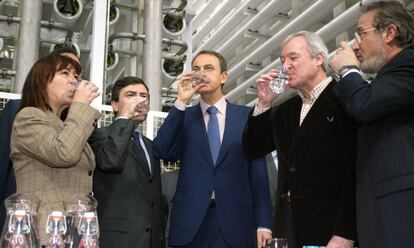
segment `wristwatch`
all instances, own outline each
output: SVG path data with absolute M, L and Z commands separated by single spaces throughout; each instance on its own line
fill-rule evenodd
M 341 79 L 351 70 L 355 70 L 359 72 L 360 70 L 358 66 L 354 65 L 345 65 L 341 67 L 338 71 L 339 80 L 340 79 Z

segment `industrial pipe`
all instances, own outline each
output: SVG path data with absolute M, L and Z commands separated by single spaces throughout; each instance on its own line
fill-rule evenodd
M 51 21 L 46 21 L 42 20 L 41 22 L 40 20 L 41 27 L 44 27 L 50 29 L 57 29 L 61 30 L 70 31 L 70 29 L 67 25 L 63 23 L 57 22 L 50 20 Z M 9 24 L 16 23 L 20 24 L 22 18 L 9 15 L 8 16 L 2 15 L 0 15 L 0 22 L 5 22 Z
M 316 32 L 320 35 L 324 41 L 329 41 L 337 35 L 356 23 L 357 22 L 360 11 L 359 3 L 357 3 L 326 25 Z M 267 73 L 271 69 L 275 67 L 280 64 L 280 60 L 278 59 L 271 63 L 237 87 L 225 95 L 227 100 L 233 101 L 237 100 L 243 93 L 247 88 L 254 84 L 256 79 L 262 74 Z M 278 36 L 280 32 L 275 35 Z M 261 46 L 262 48 L 266 43 Z M 230 70 L 230 75 L 232 75 Z M 369 1 L 372 2 L 373 0 Z
M 201 29 L 197 31 L 193 38 L 193 42 L 198 48 L 194 54 L 198 54 L 200 51 L 205 50 L 212 49 L 217 43 L 222 41 L 229 33 L 229 31 L 234 29 L 234 27 L 242 21 L 244 14 L 245 10 L 248 6 L 251 7 L 255 7 L 259 3 L 255 0 L 247 0 L 230 16 L 222 23 L 208 39 L 199 47 L 198 44 L 208 33 L 204 31 L 203 32 L 204 28 L 208 29 L 208 23 Z
M 146 35 L 146 39 L 144 40 L 143 59 L 143 77 L 144 81 L 149 84 L 151 98 L 150 103 L 151 109 L 157 111 L 161 111 L 161 99 L 159 90 L 161 87 L 161 66 L 162 34 L 162 1 L 144 0 L 144 7 L 146 11 L 144 13 L 144 31 Z
M 15 70 L 11 70 L 2 68 L 0 68 L 0 77 L 3 78 L 14 77 L 16 75 L 16 71 Z
M 114 40 L 123 38 L 127 39 L 136 40 L 145 40 L 146 36 L 145 34 L 130 33 L 126 32 L 118 32 L 120 33 L 115 33 L 109 36 L 108 41 L 109 44 L 112 44 Z
M 66 24 L 70 27 L 73 27 L 76 23 L 80 17 L 83 11 L 83 2 L 79 0 L 54 0 L 53 5 L 53 10 L 52 19 Z
M 20 0 L 21 16 L 21 20 L 17 42 L 16 63 L 16 70 L 17 72 L 13 92 L 20 93 L 23 87 L 26 76 L 32 66 L 38 58 L 39 54 L 40 36 L 40 31 L 41 27 L 40 25 L 42 13 L 42 1 L 24 0 Z

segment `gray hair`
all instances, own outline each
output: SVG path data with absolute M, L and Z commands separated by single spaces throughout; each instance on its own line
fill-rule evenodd
M 377 2 L 374 2 L 362 7 L 361 13 L 365 14 L 374 10 L 375 14 L 373 22 L 373 26 L 377 29 L 377 33 L 383 31 L 389 25 L 394 24 L 397 28 L 395 39 L 395 43 L 400 47 L 404 47 L 413 45 L 413 34 L 412 27 L 414 24 L 414 19 L 413 14 L 408 11 L 401 3 L 394 1 L 381 1 Z
M 321 38 L 320 36 L 315 33 L 307 31 L 300 31 L 298 32 L 290 35 L 286 38 L 284 40 L 282 43 L 281 47 L 285 46 L 287 42 L 296 37 L 303 37 L 306 41 L 308 45 L 308 50 L 312 58 L 316 57 L 318 54 L 322 54 L 324 58 L 323 59 L 323 68 L 325 72 L 329 69 L 328 62 L 328 50 L 324 42 Z

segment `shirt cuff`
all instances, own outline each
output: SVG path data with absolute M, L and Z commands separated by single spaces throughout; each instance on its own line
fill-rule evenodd
M 174 105 L 177 109 L 181 111 L 185 111 L 186 107 L 186 104 L 181 102 L 177 100 L 176 100 L 174 104 Z
M 122 119 L 130 119 L 128 117 L 120 116 L 118 117 L 116 117 L 115 120 Z
M 351 73 L 355 73 L 355 72 L 361 75 L 362 77 L 362 74 L 360 70 L 356 69 L 351 69 L 349 70 L 345 73 L 344 74 L 342 77 L 343 78 L 350 74 Z
M 272 231 L 270 229 L 262 227 L 258 227 L 257 230 L 257 232 L 261 231 L 262 232 L 267 232 L 271 234 L 272 234 Z
M 254 109 L 253 116 L 257 116 L 265 112 L 271 108 L 271 106 L 262 108 L 258 107 L 258 105 L 256 104 Z

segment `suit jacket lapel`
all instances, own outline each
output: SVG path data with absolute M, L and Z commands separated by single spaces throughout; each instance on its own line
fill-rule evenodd
M 293 140 L 292 147 L 292 149 L 317 121 L 324 117 L 322 116 L 326 114 L 326 110 L 329 105 L 330 101 L 330 94 L 331 90 L 329 89 L 333 86 L 331 81 L 320 95 L 313 105 L 303 121 L 301 126 L 298 127 L 298 131 L 295 136 Z M 299 121 L 301 108 L 302 103 L 301 102 L 299 108 L 298 106 L 299 112 L 298 119 Z M 298 121 L 296 125 L 300 125 Z
M 193 108 L 189 109 L 190 118 L 191 124 L 190 126 L 192 130 L 192 135 L 198 144 L 200 149 L 201 155 L 202 153 L 205 158 L 205 162 L 206 160 L 210 166 L 214 167 L 214 166 L 208 141 L 208 138 L 203 116 L 200 105 L 199 104 Z
M 149 139 L 144 136 L 143 139 L 147 150 L 151 161 L 150 162 L 151 172 L 150 177 L 151 179 L 155 172 L 156 173 L 157 168 L 156 167 L 156 161 L 154 159 L 152 155 L 152 144 Z
M 149 172 L 148 164 L 145 157 L 145 154 L 141 148 L 138 148 L 132 139 L 130 139 L 129 151 L 132 155 L 132 156 L 137 162 L 137 163 L 149 178 L 151 175 L 150 170 Z

